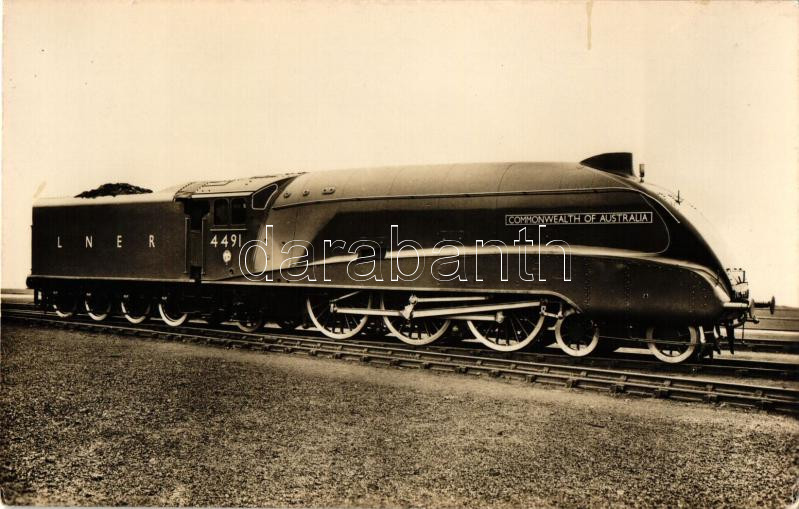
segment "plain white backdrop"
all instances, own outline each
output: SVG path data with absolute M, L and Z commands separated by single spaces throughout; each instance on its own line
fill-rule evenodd
M 6 2 L 4 7 L 3 98 L 2 287 L 22 287 L 30 266 L 30 207 L 35 196 L 73 195 L 106 182 L 125 182 L 156 189 L 187 181 L 257 175 L 271 172 L 424 163 L 563 160 L 573 162 L 604 151 L 632 151 L 647 167 L 647 179 L 675 190 L 699 207 L 736 251 L 758 299 L 775 294 L 780 304 L 799 304 L 799 180 L 797 176 L 799 125 L 799 9 L 796 2 L 402 2 L 392 3 L 68 2 Z

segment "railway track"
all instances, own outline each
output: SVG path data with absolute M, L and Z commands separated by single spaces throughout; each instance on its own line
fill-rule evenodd
M 780 353 L 799 354 L 799 315 L 794 316 L 784 309 L 778 311 L 790 316 L 765 316 L 761 318 L 761 324 L 754 326 L 749 326 L 744 330 L 736 329 L 737 340 L 735 346 L 736 351 L 746 351 L 764 353 Z M 32 310 L 36 309 L 33 305 L 31 296 L 26 294 L 18 295 L 12 294 L 7 297 L 20 300 L 2 302 L 2 308 L 10 310 L 17 309 L 25 309 Z M 691 367 L 690 372 L 709 372 L 700 365 Z M 721 341 L 719 346 L 723 350 L 728 350 L 727 341 Z M 757 370 L 752 368 L 746 376 L 756 376 Z M 618 363 L 619 368 L 630 364 Z M 29 301 L 23 302 L 22 300 L 29 297 Z M 617 355 L 613 360 L 620 361 Z M 652 366 L 656 370 L 662 369 Z
M 616 352 L 604 356 L 570 357 L 557 348 L 541 348 L 531 351 L 522 351 L 506 353 L 489 350 L 479 343 L 467 341 L 445 342 L 419 347 L 402 344 L 390 337 L 387 342 L 381 339 L 355 338 L 346 341 L 353 344 L 392 347 L 401 346 L 408 349 L 423 350 L 462 355 L 476 355 L 507 360 L 567 364 L 576 366 L 617 369 L 633 369 L 646 372 L 675 374 L 679 373 L 695 375 L 699 374 L 737 378 L 752 378 L 776 380 L 799 380 L 799 364 L 793 363 L 740 359 L 719 358 L 697 362 L 678 364 L 666 364 L 651 358 L 648 351 L 641 353 L 626 353 Z M 187 322 L 183 327 L 187 329 L 200 330 L 210 334 L 243 334 L 233 325 L 212 327 L 203 322 L 197 323 Z M 2 309 L 42 315 L 42 312 L 30 305 L 4 305 Z M 324 340 L 329 339 L 313 330 L 279 331 L 283 334 L 291 336 L 298 334 Z M 156 318 L 152 318 L 148 325 L 167 332 L 174 332 L 174 328 L 162 323 Z M 130 325 L 127 321 L 119 317 L 110 317 L 108 320 L 121 325 Z M 78 320 L 90 324 L 96 323 L 87 318 L 73 317 L 72 321 Z
M 542 385 L 591 390 L 616 394 L 725 405 L 799 415 L 799 390 L 750 384 L 621 370 L 608 367 L 581 366 L 563 362 L 535 361 L 530 357 L 492 355 L 466 347 L 413 348 L 402 344 L 365 341 L 339 341 L 303 334 L 287 334 L 268 331 L 249 333 L 195 326 L 169 327 L 152 323 L 133 325 L 124 322 L 102 323 L 79 320 L 65 321 L 40 312 L 6 308 L 2 311 L 4 320 L 41 326 L 205 344 L 222 347 L 301 354 L 359 361 L 364 363 L 511 379 Z
M 700 362 L 691 362 L 680 364 L 665 364 L 652 358 L 646 350 L 641 351 L 645 353 L 616 352 L 602 356 L 570 357 L 557 348 L 538 347 L 539 349 L 506 353 L 489 350 L 477 342 L 458 340 L 456 342 L 444 342 L 418 347 L 402 344 L 404 348 L 462 355 L 477 355 L 508 360 L 565 364 L 587 367 L 618 369 L 633 369 L 647 372 L 672 374 L 679 373 L 695 375 L 699 374 L 737 378 L 752 378 L 776 380 L 799 380 L 799 363 L 723 358 L 707 359 Z M 208 333 L 241 333 L 236 327 L 223 325 L 212 327 L 205 323 L 187 322 L 183 328 L 200 329 Z M 388 340 L 354 338 L 346 341 L 353 344 L 393 347 L 397 347 L 398 341 L 392 338 Z M 39 314 L 43 313 L 29 304 L 4 304 L 2 309 Z M 293 331 L 280 331 L 286 335 L 301 334 L 319 339 L 329 339 L 313 330 L 301 329 Z M 152 318 L 148 325 L 168 332 L 176 330 L 162 323 L 156 318 Z M 109 320 L 122 325 L 130 325 L 124 319 L 110 316 Z M 72 320 L 81 320 L 86 323 L 95 323 L 87 318 L 73 317 Z

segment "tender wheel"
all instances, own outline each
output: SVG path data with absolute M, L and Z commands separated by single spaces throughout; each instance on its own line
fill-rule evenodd
M 84 305 L 88 315 L 95 321 L 102 321 L 108 318 L 111 312 L 112 304 L 110 297 L 107 295 L 94 293 L 96 294 L 87 294 L 87 295 L 84 301 Z
M 451 324 L 451 320 L 433 317 L 417 319 L 413 318 L 409 320 L 399 316 L 384 316 L 383 320 L 390 333 L 405 343 L 418 346 L 432 343 L 442 337 L 447 331 Z M 409 303 L 407 294 L 394 295 L 390 294 L 381 296 L 381 309 L 401 309 Z
M 325 335 L 334 339 L 346 339 L 354 337 L 365 327 L 369 319 L 369 315 L 344 314 L 331 311 L 331 302 L 335 301 L 337 307 L 366 308 L 372 308 L 372 293 L 361 291 L 355 291 L 335 295 L 329 294 L 320 294 L 309 296 L 306 301 L 306 306 L 309 317 L 315 326 Z
M 263 327 L 264 321 L 263 312 L 259 310 L 247 311 L 237 322 L 237 325 L 240 330 L 247 333 L 252 333 L 257 331 Z
M 168 297 L 161 300 L 158 305 L 159 314 L 164 322 L 168 325 L 175 327 L 179 326 L 186 322 L 189 313 L 181 312 L 178 306 L 177 300 L 172 297 Z
M 575 357 L 581 357 L 586 356 L 592 353 L 596 350 L 599 343 L 599 328 L 583 315 L 571 309 L 564 313 L 563 317 L 558 320 L 555 325 L 555 330 L 556 342 L 562 350 L 569 355 Z
M 646 333 L 646 337 L 648 341 L 648 347 L 655 357 L 664 362 L 671 364 L 676 364 L 684 362 L 692 357 L 697 351 L 699 344 L 700 334 L 697 328 L 692 326 L 674 327 L 676 326 L 652 326 L 647 329 Z
M 77 311 L 77 306 L 78 302 L 72 295 L 59 295 L 54 295 L 53 305 L 53 309 L 59 318 L 71 318 Z
M 467 321 L 468 326 L 477 340 L 494 350 L 508 352 L 516 351 L 526 347 L 535 340 L 542 328 L 545 318 L 540 312 L 540 308 L 532 308 L 503 311 L 504 318 L 501 323 L 495 321 L 471 320 Z
M 150 300 L 145 297 L 130 295 L 125 295 L 120 304 L 123 315 L 131 324 L 139 324 L 145 321 L 149 316 L 151 309 L 151 305 Z

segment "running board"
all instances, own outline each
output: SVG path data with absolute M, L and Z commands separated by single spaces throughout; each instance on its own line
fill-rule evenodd
M 530 308 L 541 306 L 541 301 L 526 301 L 524 302 L 463 306 L 444 308 L 439 308 L 419 311 L 415 310 L 411 312 L 410 318 L 444 317 L 449 319 L 470 320 L 491 320 L 490 315 L 478 315 L 481 313 L 499 312 L 508 310 Z M 330 311 L 342 314 L 364 315 L 375 316 L 394 316 L 398 317 L 403 316 L 403 312 L 399 310 L 388 310 L 365 308 L 350 308 L 338 307 L 332 303 Z

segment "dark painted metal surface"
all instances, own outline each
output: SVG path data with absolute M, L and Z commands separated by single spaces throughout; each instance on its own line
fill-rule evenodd
M 152 200 L 132 201 L 120 197 L 91 203 L 89 199 L 76 199 L 60 205 L 34 207 L 32 229 L 32 275 L 40 277 L 51 276 L 157 279 L 179 280 L 186 279 L 186 219 L 182 204 L 168 200 Z

